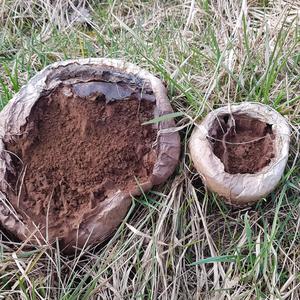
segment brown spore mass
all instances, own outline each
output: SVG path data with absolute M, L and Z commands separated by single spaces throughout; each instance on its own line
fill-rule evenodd
M 216 119 L 209 133 L 209 139 L 212 145 L 214 154 L 221 160 L 225 167 L 225 171 L 231 174 L 247 174 L 245 173 L 253 174 L 259 171 L 269 164 L 274 156 L 274 148 L 273 144 L 274 136 L 270 125 L 257 119 L 241 114 L 234 114 L 233 117 L 229 114 L 225 114 Z
M 148 181 L 151 175 L 156 157 L 156 151 L 154 146 L 158 131 L 151 125 L 141 125 L 146 121 L 152 119 L 154 115 L 155 101 L 136 98 L 124 89 L 119 89 L 124 95 L 124 99 L 113 98 L 108 100 L 104 94 L 99 93 L 83 95 L 76 94 L 76 88 L 68 85 L 60 85 L 48 95 L 41 97 L 33 108 L 27 123 L 23 129 L 23 134 L 14 141 L 6 144 L 6 149 L 16 155 L 11 155 L 14 167 L 7 179 L 12 188 L 9 199 L 20 212 L 28 215 L 37 224 L 44 224 L 47 217 L 50 225 L 61 223 L 63 227 L 66 222 L 73 227 L 80 223 L 84 212 L 92 210 L 96 205 L 119 190 L 124 190 L 129 192 L 140 183 Z M 113 93 L 120 95 L 117 90 Z M 110 85 L 104 85 L 109 89 Z

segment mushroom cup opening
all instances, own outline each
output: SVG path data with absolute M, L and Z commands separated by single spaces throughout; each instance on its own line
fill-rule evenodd
M 0 190 L 13 210 L 8 211 L 0 205 L 0 221 L 5 228 L 21 240 L 50 244 L 58 240 L 62 248 L 70 254 L 76 246 L 80 248 L 106 240 L 124 219 L 130 206 L 132 198 L 150 190 L 153 186 L 165 182 L 174 170 L 179 160 L 180 142 L 178 133 L 158 134 L 159 130 L 176 126 L 173 120 L 153 124 L 147 122 L 156 117 L 173 112 L 165 88 L 159 79 L 135 65 L 118 60 L 95 58 L 60 62 L 49 66 L 33 77 L 7 105 L 0 115 Z
M 254 174 L 260 171 L 265 167 L 269 165 L 275 156 L 274 141 L 275 137 L 271 125 L 255 118 L 251 117 L 246 114 L 237 114 L 223 114 L 218 116 L 214 121 L 212 126 L 209 131 L 209 140 L 213 150 L 213 153 L 220 159 L 224 166 L 225 172 L 232 174 Z

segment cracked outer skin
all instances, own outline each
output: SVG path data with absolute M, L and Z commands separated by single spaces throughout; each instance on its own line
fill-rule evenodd
M 200 124 L 196 124 L 189 142 L 189 147 L 192 160 L 197 171 L 201 176 L 204 183 L 210 190 L 219 194 L 227 203 L 237 207 L 244 207 L 253 204 L 271 192 L 278 184 L 283 173 L 288 159 L 290 136 L 290 128 L 285 118 L 269 106 L 256 103 L 245 102 L 238 105 L 231 105 L 231 113 L 240 114 L 244 114 L 272 125 L 272 130 L 275 136 L 274 144 L 275 156 L 268 165 L 255 174 L 231 174 L 224 171 L 224 166 L 220 159 L 214 154 L 211 144 L 207 138 L 209 130 L 212 126 L 215 119 L 219 116 L 230 113 L 227 106 L 215 110 L 209 113 Z
M 148 181 L 129 191 L 120 190 L 83 215 L 80 224 L 75 228 L 66 227 L 62 235 L 58 235 L 58 229 L 53 224 L 46 228 L 33 223 L 28 215 L 23 217 L 6 197 L 6 192 L 9 188 L 6 178 L 7 172 L 12 166 L 11 155 L 5 151 L 4 142 L 8 142 L 21 133 L 21 128 L 25 125 L 33 107 L 40 97 L 48 94 L 61 83 L 83 83 L 105 79 L 111 82 L 116 82 L 122 78 L 131 84 L 136 85 L 152 93 L 155 98 L 156 104 L 154 113 L 156 117 L 174 112 L 167 97 L 167 90 L 160 80 L 147 71 L 135 65 L 120 60 L 101 58 L 90 58 L 88 59 L 69 60 L 51 64 L 36 75 L 21 89 L 0 113 L 0 224 L 21 240 L 28 239 L 36 244 L 52 244 L 57 238 L 66 253 L 72 253 L 76 247 L 81 248 L 89 244 L 99 243 L 107 239 L 123 220 L 132 202 L 132 197 L 141 195 L 141 189 L 145 192 L 149 191 L 154 185 L 158 185 L 166 181 L 173 172 L 178 163 L 180 152 L 180 140 L 178 132 L 160 132 L 160 130 L 175 127 L 174 120 L 166 120 L 156 124 L 158 132 L 157 153 L 157 159 L 154 165 L 153 172 Z

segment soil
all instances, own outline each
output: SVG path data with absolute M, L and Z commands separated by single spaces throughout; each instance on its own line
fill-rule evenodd
M 273 144 L 274 136 L 270 125 L 257 119 L 252 118 L 246 115 L 233 115 L 233 119 L 229 114 L 218 117 L 215 121 L 209 134 L 211 138 L 209 138 L 213 146 L 213 153 L 221 160 L 225 167 L 225 171 L 231 174 L 247 174 L 245 173 L 253 174 L 258 172 L 269 164 L 274 156 L 274 148 Z
M 9 197 L 12 203 L 18 203 L 20 210 L 31 217 L 36 224 L 45 223 L 47 215 L 49 224 L 68 221 L 74 224 L 78 223 L 84 211 L 91 210 L 100 202 L 112 195 L 119 189 L 129 191 L 137 186 L 137 180 L 141 183 L 148 181 L 151 175 L 156 157 L 156 151 L 153 145 L 157 136 L 157 130 L 150 125 L 140 125 L 145 121 L 153 119 L 154 114 L 155 102 L 136 98 L 125 90 L 125 99 L 106 98 L 99 90 L 96 96 L 76 94 L 76 88 L 66 85 L 61 85 L 48 95 L 41 97 L 32 110 L 23 134 L 14 142 L 6 145 L 7 149 L 18 156 L 12 155 L 15 172 L 10 174 L 8 180 L 14 190 Z

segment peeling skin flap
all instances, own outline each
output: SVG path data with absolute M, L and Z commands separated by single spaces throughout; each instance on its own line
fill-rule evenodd
M 136 87 L 132 87 L 127 84 L 123 83 L 113 83 L 107 82 L 94 81 L 90 82 L 82 83 L 77 83 L 72 86 L 74 92 L 80 97 L 84 98 L 93 96 L 100 97 L 104 95 L 107 103 L 112 101 L 128 99 L 129 98 L 136 98 L 140 100 L 146 100 L 150 101 L 155 102 L 155 98 L 154 95 L 150 95 L 143 91 L 139 92 Z

